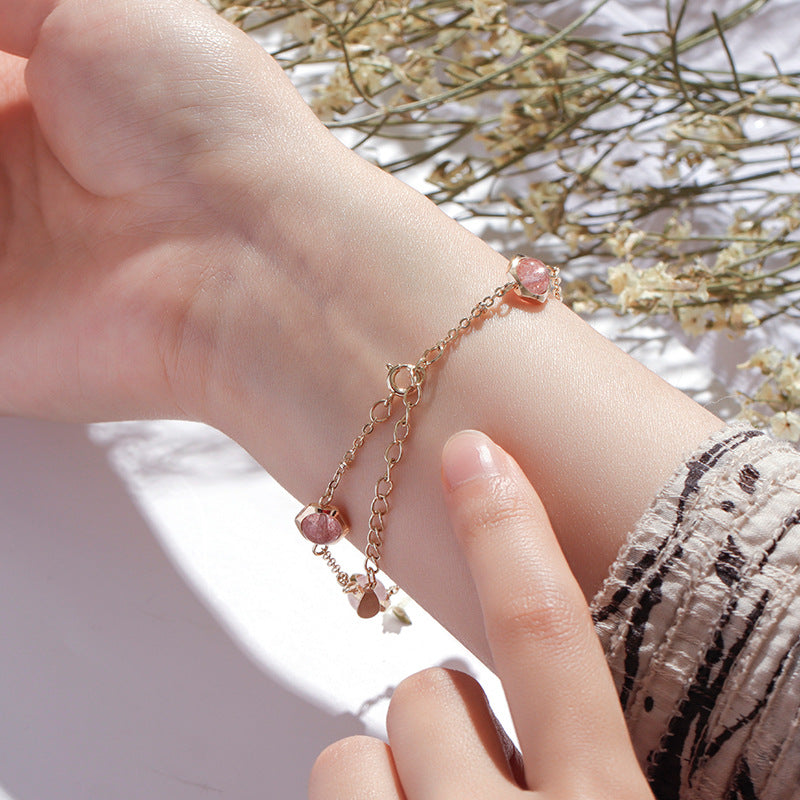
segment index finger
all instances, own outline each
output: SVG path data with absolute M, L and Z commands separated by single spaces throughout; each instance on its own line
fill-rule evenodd
M 497 672 L 504 685 L 524 757 L 527 783 L 531 789 L 585 790 L 599 776 L 632 776 L 635 759 L 614 686 L 582 592 L 563 557 L 542 503 L 514 460 L 483 434 L 469 430 L 451 437 L 443 451 L 443 477 L 452 526 L 462 545 L 482 606 L 485 628 Z M 604 782 L 606 792 L 613 787 Z

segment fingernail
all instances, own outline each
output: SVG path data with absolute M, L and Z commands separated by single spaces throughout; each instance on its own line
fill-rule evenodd
M 501 473 L 500 464 L 498 460 L 499 454 L 495 445 L 485 434 L 471 429 L 454 434 L 443 447 L 442 468 L 446 488 L 450 491 L 470 481 L 480 478 L 492 477 Z

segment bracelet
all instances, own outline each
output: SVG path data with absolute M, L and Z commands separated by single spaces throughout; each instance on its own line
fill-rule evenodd
M 390 597 L 398 591 L 397 585 L 387 589 L 377 577 L 385 531 L 385 518 L 389 510 L 388 499 L 393 487 L 393 469 L 400 462 L 411 427 L 411 412 L 420 402 L 428 368 L 438 361 L 453 342 L 469 330 L 473 323 L 484 315 L 512 290 L 520 297 L 542 304 L 551 296 L 561 301 L 561 284 L 558 268 L 549 266 L 534 258 L 518 255 L 510 260 L 506 282 L 474 306 L 470 312 L 436 344 L 426 350 L 415 364 L 387 365 L 387 382 L 389 394 L 371 406 L 368 420 L 339 464 L 325 491 L 317 503 L 308 505 L 296 516 L 295 521 L 300 533 L 313 544 L 313 554 L 322 558 L 330 568 L 360 617 L 369 618 L 390 607 Z M 340 510 L 332 505 L 335 492 L 344 474 L 353 463 L 357 453 L 377 425 L 391 420 L 396 400 L 401 404 L 402 413 L 395 422 L 392 440 L 384 452 L 385 469 L 377 481 L 371 506 L 363 575 L 350 575 L 341 568 L 330 551 L 330 546 L 349 533 L 349 525 Z

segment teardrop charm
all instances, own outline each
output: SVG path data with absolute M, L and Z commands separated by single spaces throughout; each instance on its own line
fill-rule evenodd
M 377 615 L 381 609 L 380 602 L 375 592 L 372 588 L 367 588 L 364 592 L 358 604 L 357 613 L 359 617 L 366 619 L 371 618 Z

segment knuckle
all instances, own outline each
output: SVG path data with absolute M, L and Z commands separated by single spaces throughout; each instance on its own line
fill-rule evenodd
M 466 509 L 469 521 L 468 536 L 475 538 L 491 535 L 492 531 L 513 527 L 528 527 L 531 523 L 531 511 L 525 499 L 521 497 L 513 481 L 504 476 L 497 476 L 487 481 L 480 494 L 472 497 Z
M 363 761 L 366 755 L 377 750 L 385 751 L 386 745 L 382 742 L 369 736 L 352 736 L 337 741 L 325 748 L 317 758 L 312 768 L 309 781 L 309 786 L 319 793 L 320 797 L 326 796 L 324 788 L 340 774 L 347 774 L 357 765 Z
M 574 652 L 577 648 L 582 648 L 588 634 L 594 635 L 589 611 L 582 598 L 574 597 L 574 591 L 556 584 L 538 586 L 525 593 L 506 597 L 488 612 L 487 626 L 495 643 L 508 645 L 526 639 L 557 653 Z
M 453 671 L 440 667 L 433 667 L 416 673 L 404 679 L 394 690 L 390 704 L 389 713 L 396 715 L 403 712 L 408 706 L 414 706 L 418 703 L 428 704 L 450 689 L 453 684 Z
M 443 667 L 432 667 L 416 673 L 406 678 L 398 685 L 393 694 L 392 702 L 402 703 L 408 698 L 417 698 L 421 697 L 433 699 L 447 693 L 464 688 L 473 684 L 478 686 L 477 682 L 472 676 L 460 671 Z
M 476 680 L 465 673 L 440 667 L 434 667 L 418 672 L 403 680 L 394 690 L 387 714 L 387 726 L 390 731 L 415 729 L 422 725 L 424 720 L 433 718 L 438 712 L 451 706 L 454 697 L 464 697 L 483 692 Z

